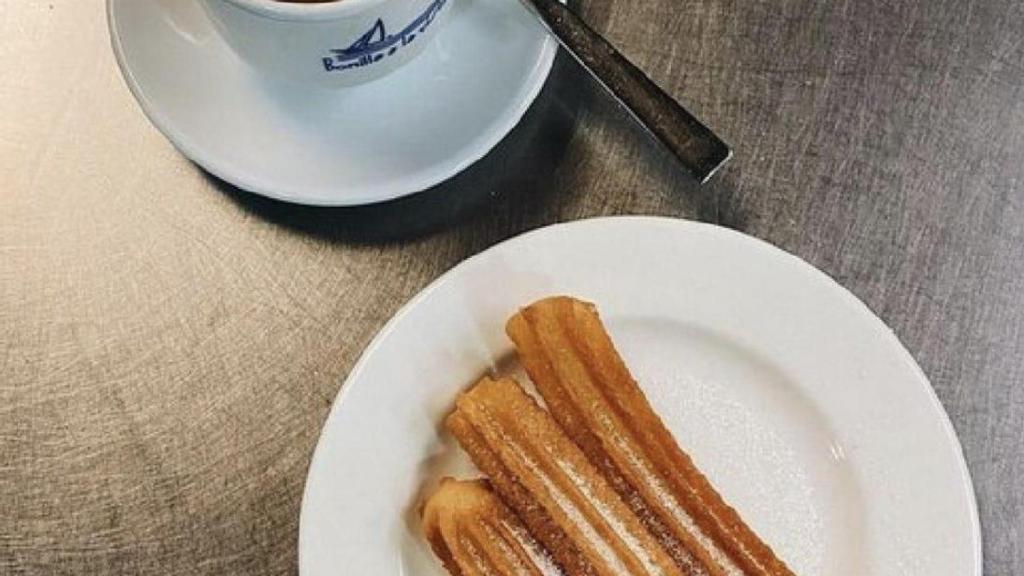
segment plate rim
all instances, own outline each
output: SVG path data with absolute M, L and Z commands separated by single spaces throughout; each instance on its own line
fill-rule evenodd
M 425 171 L 425 175 L 411 186 L 378 185 L 351 196 L 331 196 L 325 193 L 316 194 L 313 190 L 326 190 L 329 186 L 307 187 L 285 192 L 251 179 L 243 170 L 221 163 L 214 154 L 205 153 L 201 143 L 178 130 L 172 120 L 155 105 L 137 78 L 126 56 L 119 29 L 116 5 L 123 0 L 106 0 L 106 17 L 111 46 L 121 75 L 135 100 L 148 120 L 183 156 L 217 178 L 245 191 L 280 201 L 301 205 L 338 208 L 364 206 L 390 201 L 424 192 L 447 181 L 468 169 L 489 153 L 517 127 L 546 84 L 552 70 L 558 43 L 549 35 L 545 35 L 538 59 L 533 63 L 524 84 L 527 88 L 524 94 L 495 121 L 491 122 L 484 138 L 467 146 L 469 153 L 455 156 L 459 159 L 443 171 Z M 439 37 L 447 30 L 446 26 L 438 32 Z
M 938 419 L 948 444 L 953 448 L 959 479 L 966 492 L 970 516 L 971 546 L 974 557 L 973 576 L 982 576 L 984 563 L 983 538 L 975 489 L 956 429 L 930 381 L 914 357 L 889 326 L 863 301 L 829 274 L 796 255 L 757 237 L 726 227 L 709 223 L 662 216 L 637 215 L 595 217 L 551 224 L 527 231 L 499 242 L 461 261 L 425 286 L 397 310 L 365 347 L 343 382 L 323 423 L 308 467 L 300 504 L 297 559 L 299 575 L 308 574 L 309 552 L 304 552 L 308 547 L 307 526 L 311 513 L 306 510 L 314 469 L 323 458 L 323 442 L 329 425 L 340 411 L 347 397 L 382 344 L 413 309 L 473 265 L 499 250 L 507 250 L 541 236 L 561 230 L 620 225 L 644 225 L 688 228 L 713 236 L 726 237 L 746 243 L 752 248 L 795 265 L 800 273 L 829 285 L 850 306 L 882 332 L 890 348 L 897 349 L 902 361 L 913 371 L 915 381 L 924 391 L 929 400 L 929 407 Z

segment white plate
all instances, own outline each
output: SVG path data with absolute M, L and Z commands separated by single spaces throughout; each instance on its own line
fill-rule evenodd
M 545 83 L 557 46 L 518 2 L 507 0 L 455 0 L 443 29 L 414 61 L 385 78 L 358 87 L 335 90 L 302 87 L 265 78 L 243 63 L 220 38 L 196 0 L 108 0 L 108 14 L 113 46 L 126 81 L 150 119 L 182 153 L 218 177 L 247 190 L 291 202 L 335 206 L 374 203 L 421 191 L 449 179 L 486 154 L 516 125 Z
M 352 372 L 330 414 L 311 465 L 300 520 L 299 563 L 302 576 L 337 574 L 443 574 L 416 530 L 413 508 L 424 483 L 465 464 L 439 427 L 457 392 L 510 357 L 512 348 L 503 333 L 504 321 L 519 307 L 547 294 L 572 294 L 597 303 L 622 354 L 672 432 L 724 495 L 799 575 L 981 576 L 980 533 L 972 485 L 955 434 L 927 379 L 890 330 L 855 297 L 808 264 L 762 242 L 722 228 L 669 219 L 616 217 L 554 226 L 503 243 L 459 265 L 416 297 L 381 331 Z

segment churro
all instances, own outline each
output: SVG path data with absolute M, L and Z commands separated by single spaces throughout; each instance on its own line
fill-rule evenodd
M 486 481 L 460 481 L 445 477 L 440 486 L 425 502 L 422 514 L 422 527 L 432 548 L 452 576 L 557 576 L 560 572 L 523 524 L 495 495 Z
M 792 572 L 725 502 L 677 443 L 656 413 L 622 361 L 592 304 L 566 297 L 544 299 L 522 310 L 509 321 L 506 328 L 518 351 L 520 360 L 559 425 L 608 481 L 685 574 L 764 576 L 792 576 Z
M 559 563 L 568 574 L 595 574 L 603 576 L 617 576 L 625 574 L 659 574 L 680 576 L 684 574 L 666 551 L 575 444 L 565 434 L 549 414 L 512 379 L 494 380 L 486 378 L 458 398 L 456 411 L 449 417 L 448 426 L 477 465 L 491 480 L 496 491 Z

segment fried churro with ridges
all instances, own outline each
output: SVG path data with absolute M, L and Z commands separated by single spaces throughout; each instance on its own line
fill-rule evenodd
M 425 502 L 422 514 L 422 526 L 430 545 L 452 576 L 555 576 L 560 573 L 519 519 L 495 495 L 486 481 L 460 481 L 445 477 L 437 490 Z
M 582 450 L 688 574 L 763 576 L 793 576 L 788 568 L 721 497 L 676 442 L 653 409 L 618 354 L 593 305 L 566 297 L 553 297 L 524 308 L 507 323 L 506 331 L 517 347 L 520 360 L 558 423 Z
M 505 466 L 497 455 L 488 446 L 485 439 L 478 433 L 464 415 L 456 411 L 447 418 L 447 427 L 480 470 L 487 476 L 489 481 L 503 500 L 522 520 L 532 535 L 540 541 L 565 574 L 572 576 L 594 576 L 594 570 L 566 535 Z
M 546 412 L 512 379 L 495 380 L 485 379 L 458 398 L 456 410 L 449 419 L 449 428 L 482 471 L 489 476 L 498 494 L 524 521 L 534 534 L 560 563 L 563 559 L 549 541 L 553 533 L 557 536 L 555 545 L 571 542 L 570 556 L 582 557 L 584 570 L 597 575 L 647 574 L 684 575 L 672 559 L 607 482 Z M 557 527 L 558 532 L 545 534 L 533 528 L 538 524 Z M 573 567 L 563 564 L 563 570 L 573 574 Z

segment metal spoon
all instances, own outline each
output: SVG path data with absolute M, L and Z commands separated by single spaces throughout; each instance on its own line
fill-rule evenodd
M 730 149 L 722 140 L 658 86 L 642 71 L 634 65 L 565 5 L 558 0 L 522 0 L 536 15 L 567 51 L 575 57 L 640 123 L 678 158 L 686 170 L 703 184 L 733 155 Z

